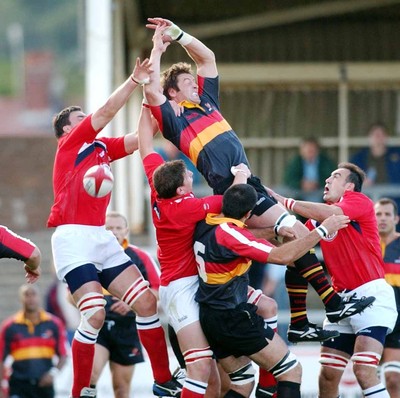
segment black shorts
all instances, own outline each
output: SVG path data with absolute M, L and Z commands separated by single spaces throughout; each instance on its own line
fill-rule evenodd
M 276 199 L 269 195 L 265 187 L 261 182 L 259 178 L 255 176 L 250 176 L 252 177 L 248 179 L 247 183 L 253 187 L 256 191 L 258 196 L 258 200 L 256 205 L 252 211 L 252 215 L 253 214 L 257 216 L 260 216 L 277 203 Z
M 395 326 L 392 332 L 386 336 L 385 344 L 384 346 L 385 348 L 389 348 L 400 349 L 400 317 L 399 315 L 395 325 Z
M 97 341 L 97 344 L 99 344 L 106 348 L 110 353 L 110 361 L 126 366 L 144 362 L 141 344 L 137 332 L 135 320 L 132 318 L 125 318 L 122 322 L 117 320 L 106 320 L 100 331 Z
M 9 397 L 18 397 L 41 398 L 55 398 L 55 392 L 53 386 L 39 387 L 38 384 L 38 380 L 30 379 L 32 380 L 24 380 L 14 379 L 12 376 L 9 381 Z
M 247 303 L 242 303 L 234 309 L 228 310 L 215 310 L 204 304 L 200 304 L 200 320 L 202 328 L 214 353 L 217 358 L 224 358 L 232 355 L 236 357 L 244 356 L 248 356 L 258 352 L 268 345 L 266 338 L 272 340 L 274 333 L 271 328 L 264 329 L 264 319 L 256 314 L 257 306 Z

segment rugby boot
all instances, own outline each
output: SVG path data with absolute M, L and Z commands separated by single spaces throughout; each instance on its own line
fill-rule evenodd
M 341 334 L 337 331 L 333 330 L 325 330 L 313 323 L 307 323 L 304 327 L 300 329 L 296 329 L 292 326 L 289 326 L 287 335 L 288 341 L 292 343 L 313 342 L 320 342 L 336 338 Z
M 336 323 L 345 318 L 361 313 L 363 310 L 372 305 L 375 300 L 374 296 L 366 297 L 364 296 L 359 299 L 355 298 L 356 293 L 351 296 L 346 297 L 342 297 L 342 302 L 338 309 L 330 310 L 327 309 L 326 314 L 328 320 L 332 323 Z
M 182 387 L 184 383 L 186 378 L 186 370 L 181 368 L 178 366 L 172 375 L 173 379 L 177 381 Z
M 172 378 L 172 379 L 166 382 L 161 384 L 161 383 L 154 382 L 152 391 L 155 396 L 162 397 L 180 397 L 182 387 L 181 385 L 176 379 Z
M 96 390 L 95 388 L 85 387 L 81 390 L 80 397 L 81 398 L 96 398 Z
M 259 385 L 258 384 L 255 393 L 255 397 L 258 398 L 276 398 L 277 396 L 277 386 L 263 387 L 262 387 Z

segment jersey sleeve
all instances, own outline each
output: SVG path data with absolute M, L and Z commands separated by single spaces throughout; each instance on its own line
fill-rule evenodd
M 201 199 L 204 203 L 204 207 L 206 211 L 206 213 L 220 213 L 222 209 L 222 202 L 223 196 L 221 195 L 212 195 L 214 196 L 210 196 L 202 198 Z
M 9 329 L 10 325 L 12 325 L 12 319 L 8 318 L 1 324 L 0 337 L 0 354 L 1 362 L 2 360 L 3 362 L 10 353 L 10 345 L 11 343 L 9 333 L 7 333 Z
M 153 176 L 154 172 L 160 165 L 164 163 L 162 156 L 155 152 L 153 152 L 146 156 L 143 160 L 143 165 L 144 169 L 149 185 L 150 185 L 151 193 L 152 198 L 156 196 L 156 193 L 153 182 Z
M 212 103 L 220 111 L 219 92 L 219 77 L 211 78 L 206 78 L 198 75 L 199 95 L 203 103 L 208 101 Z
M 54 323 L 57 330 L 57 341 L 55 349 L 56 353 L 59 357 L 62 357 L 67 355 L 67 345 L 68 347 L 67 338 L 67 334 L 66 329 L 62 321 L 57 317 L 53 315 L 51 317 Z
M 268 259 L 269 254 L 273 247 L 268 241 L 262 239 L 258 239 L 253 236 L 250 231 L 245 229 L 236 227 L 228 223 L 223 223 L 217 228 L 216 237 L 219 244 L 229 249 L 241 257 L 246 257 L 259 262 L 266 263 Z
M 126 137 L 123 136 L 115 138 L 109 137 L 101 137 L 99 140 L 105 143 L 107 147 L 107 150 L 110 162 L 123 158 L 129 155 L 126 151 L 125 148 L 125 138 Z
M 176 116 L 174 110 L 167 99 L 164 103 L 158 106 L 150 106 L 151 111 L 153 115 L 157 121 L 159 128 L 163 135 L 169 140 L 176 146 L 180 149 L 180 142 L 181 132 L 184 127 L 185 122 L 183 117 Z
M 22 261 L 26 261 L 32 254 L 36 246 L 32 242 L 27 239 L 20 236 L 10 230 L 4 226 L 0 226 L 0 258 L 13 258 Z

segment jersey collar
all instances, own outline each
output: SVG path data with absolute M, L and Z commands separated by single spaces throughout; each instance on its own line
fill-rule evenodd
M 241 228 L 245 228 L 246 224 L 239 220 L 231 218 L 218 216 L 220 214 L 210 213 L 206 215 L 206 223 L 210 225 L 218 225 L 224 223 L 232 223 Z
M 192 102 L 186 100 L 182 100 L 178 105 L 182 106 L 189 109 L 196 108 L 197 108 L 205 112 L 205 109 L 198 104 L 196 104 Z

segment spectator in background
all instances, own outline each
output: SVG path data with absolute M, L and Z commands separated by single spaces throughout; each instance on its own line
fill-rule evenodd
M 398 313 L 400 311 L 400 233 L 396 232 L 396 226 L 399 222 L 398 209 L 397 204 L 392 200 L 388 198 L 382 198 L 375 203 L 375 214 L 377 218 L 380 239 L 384 263 L 385 279 L 394 289 Z M 392 332 L 386 336 L 381 364 L 385 378 L 386 386 L 391 398 L 400 398 L 400 317 L 398 317 L 396 324 Z
M 54 386 L 54 377 L 64 365 L 67 355 L 67 346 L 66 331 L 61 320 L 55 316 L 41 309 L 39 291 L 36 286 L 25 284 L 20 287 L 19 296 L 22 306 L 21 310 L 4 321 L 1 326 L 0 351 L 1 358 L 0 373 L 0 379 L 4 380 L 4 363 L 9 355 L 13 358 L 12 368 L 9 383 L 9 396 L 21 398 L 51 398 L 55 397 Z M 4 393 L 0 392 L 0 398 Z
M 322 190 L 325 184 L 325 179 L 335 167 L 335 163 L 321 150 L 318 140 L 313 137 L 303 138 L 299 148 L 299 154 L 290 160 L 288 164 L 285 168 L 284 180 L 284 184 L 291 189 L 296 191 L 295 195 L 296 199 L 321 202 L 322 198 Z
M 367 135 L 368 137 L 369 147 L 362 149 L 353 155 L 350 161 L 366 171 L 367 177 L 365 183 L 366 187 L 376 184 L 400 184 L 400 147 L 388 147 L 387 142 L 388 136 L 389 134 L 388 129 L 384 124 L 376 123 L 369 127 Z
M 37 246 L 29 240 L 18 235 L 3 225 L 0 225 L 0 258 L 11 258 L 25 262 L 24 267 L 26 273 L 25 277 L 28 283 L 36 282 L 41 273 L 41 269 L 40 265 L 41 261 L 41 252 Z
M 99 333 L 95 348 L 94 364 L 91 379 L 91 388 L 95 388 L 105 365 L 109 362 L 115 398 L 128 398 L 130 394 L 130 387 L 133 376 L 135 364 L 144 362 L 142 348 L 137 331 L 134 313 L 126 303 L 110 295 L 107 291 L 103 290 L 104 296 L 107 303 L 105 307 L 106 313 L 105 322 Z M 109 212 L 106 216 L 106 229 L 113 233 L 127 254 L 137 266 L 145 279 L 149 281 L 150 287 L 157 296 L 160 283 L 160 272 L 157 265 L 148 253 L 129 243 L 128 239 L 129 229 L 127 219 L 121 214 L 117 212 Z

